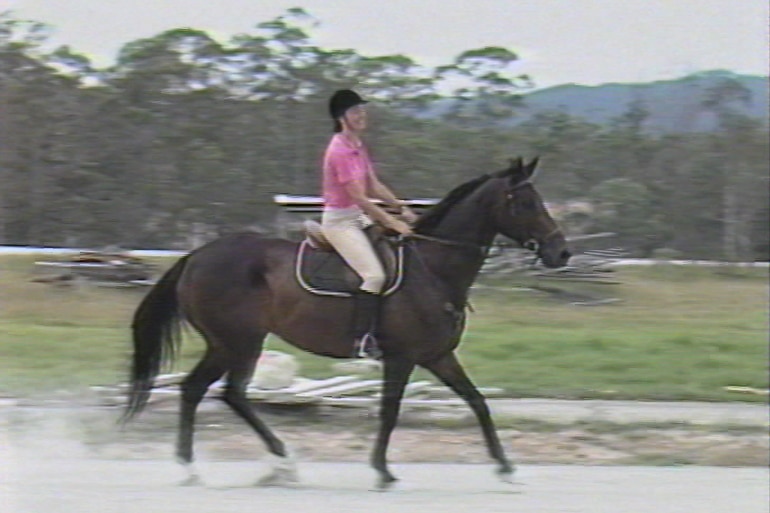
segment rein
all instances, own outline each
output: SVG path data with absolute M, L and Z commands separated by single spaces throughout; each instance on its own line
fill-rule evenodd
M 428 241 L 444 245 L 473 249 L 479 252 L 485 258 L 489 248 L 485 248 L 476 244 L 439 238 L 420 234 L 414 233 L 408 236 L 400 236 L 399 241 L 410 246 L 413 250 L 412 253 L 426 272 L 431 273 L 431 269 L 427 264 L 421 254 L 414 245 L 415 239 Z M 461 307 L 467 307 L 472 312 L 474 311 L 472 306 L 466 296 Z M 450 302 L 449 304 L 454 308 L 453 312 L 456 312 L 462 308 Z
M 413 239 L 422 240 L 433 242 L 438 244 L 459 247 L 473 249 L 482 253 L 486 253 L 484 247 L 473 243 L 440 238 L 422 234 L 413 233 L 403 238 L 405 240 Z

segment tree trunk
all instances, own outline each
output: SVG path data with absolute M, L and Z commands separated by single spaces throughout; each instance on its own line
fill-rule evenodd
M 739 216 L 739 199 L 735 193 L 731 184 L 728 181 L 723 191 L 723 211 L 722 220 L 723 226 L 722 249 L 724 259 L 731 262 L 738 260 L 738 251 L 739 227 L 740 223 Z
M 6 200 L 5 196 L 9 186 L 9 179 L 7 171 L 9 163 L 9 157 L 10 145 L 8 142 L 9 129 L 8 131 L 8 107 L 7 94 L 4 89 L 0 89 L 0 244 L 7 244 L 6 224 L 8 218 L 6 212 Z

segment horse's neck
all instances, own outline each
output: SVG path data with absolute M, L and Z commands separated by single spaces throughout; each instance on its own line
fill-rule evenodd
M 464 243 L 473 244 L 480 247 L 485 247 L 491 244 L 496 232 L 490 227 L 487 213 L 478 205 L 470 200 L 466 200 L 448 212 L 431 234 L 440 238 Z
M 463 245 L 441 244 L 432 244 L 431 250 L 426 254 L 426 262 L 431 271 L 442 280 L 456 301 L 464 301 L 484 262 L 488 249 L 492 242 L 496 233 L 489 224 L 488 217 L 477 204 L 466 201 L 454 207 L 429 235 L 448 241 L 454 241 Z

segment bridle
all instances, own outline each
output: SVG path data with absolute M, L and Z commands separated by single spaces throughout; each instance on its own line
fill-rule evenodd
M 519 244 L 524 248 L 537 253 L 541 245 L 545 244 L 552 238 L 558 235 L 563 235 L 561 228 L 557 226 L 550 232 L 538 242 L 533 236 Z M 515 211 L 512 204 L 514 197 L 514 191 L 521 188 L 532 184 L 529 178 L 521 181 L 510 187 L 506 196 L 506 201 L 508 206 L 511 211 Z
M 442 245 L 473 250 L 477 255 L 483 259 L 487 257 L 491 246 L 484 246 L 470 242 L 447 239 L 423 234 L 413 233 L 407 236 L 401 235 L 398 236 L 398 243 L 413 246 L 416 239 Z M 531 238 L 521 244 L 524 248 L 536 252 L 534 263 L 541 258 L 538 252 L 540 245 L 535 239 Z M 532 184 L 528 178 L 508 188 L 507 201 L 510 209 L 510 204 L 514 198 L 513 191 L 527 185 Z M 550 239 L 562 233 L 558 226 L 542 239 L 542 244 L 546 243 Z M 420 253 L 413 247 L 415 256 L 420 263 L 426 270 L 431 270 Z
M 542 242 L 539 243 L 536 239 L 532 238 L 529 239 L 523 243 L 522 242 L 522 247 L 533 252 L 537 252 L 541 245 L 547 243 L 547 241 L 557 235 L 562 234 L 561 228 L 557 227 L 542 238 Z
M 472 249 L 477 252 L 486 257 L 490 247 L 484 246 L 469 242 L 446 239 L 428 235 L 414 233 L 407 236 L 399 236 L 399 242 L 404 242 L 408 243 L 411 240 L 422 240 L 448 246 L 452 246 L 461 248 Z M 562 234 L 561 230 L 558 226 L 550 232 L 539 242 L 532 237 L 520 244 L 526 249 L 537 252 L 540 246 L 555 236 Z M 532 185 L 530 179 L 525 179 L 510 187 L 507 194 L 506 199 L 509 206 L 512 210 L 511 203 L 514 198 L 514 191 L 528 185 Z

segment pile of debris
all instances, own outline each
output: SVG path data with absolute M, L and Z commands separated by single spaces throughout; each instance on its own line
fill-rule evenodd
M 126 287 L 151 286 L 156 282 L 152 279 L 156 269 L 154 265 L 139 258 L 123 252 L 82 251 L 62 261 L 39 261 L 35 262 L 36 267 L 47 272 L 45 276 L 35 277 L 33 281 L 41 283 L 48 283 L 60 285 L 67 285 L 80 280 L 86 280 L 99 286 Z M 57 274 L 49 274 L 52 269 Z
M 567 266 L 551 269 L 544 266 L 533 252 L 502 243 L 492 247 L 488 258 L 481 270 L 482 274 L 492 276 L 505 276 L 513 279 L 515 286 L 504 290 L 523 290 L 544 293 L 553 298 L 577 306 L 594 306 L 622 302 L 621 298 L 612 295 L 609 289 L 604 289 L 604 285 L 618 285 L 622 283 L 617 274 L 617 263 L 627 255 L 623 248 L 615 247 L 604 249 L 579 249 L 582 241 L 614 237 L 614 233 L 607 232 L 572 237 L 567 240 L 576 252 Z M 487 288 L 499 289 L 502 287 L 491 287 L 480 283 L 473 286 L 480 289 Z
M 368 360 L 355 360 L 336 364 L 335 369 L 346 374 L 324 379 L 309 379 L 297 375 L 298 367 L 295 357 L 278 351 L 268 350 L 263 352 L 253 377 L 247 389 L 247 398 L 256 403 L 291 406 L 306 406 L 310 405 L 374 409 L 378 407 L 383 383 L 381 379 L 366 377 L 380 372 L 380 363 Z M 420 380 L 407 384 L 401 408 L 425 410 L 467 408 L 462 400 L 458 398 L 446 387 L 427 380 Z M 153 404 L 180 397 L 179 384 L 186 378 L 186 373 L 175 373 L 157 376 L 148 403 Z M 119 406 L 125 404 L 128 385 L 122 384 L 117 386 L 107 386 L 91 387 L 99 399 L 99 404 L 105 406 Z M 219 380 L 210 387 L 206 398 L 221 396 L 225 382 Z M 486 397 L 500 396 L 505 392 L 498 388 L 479 388 Z

